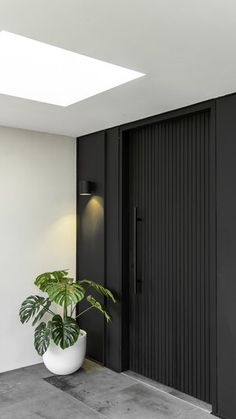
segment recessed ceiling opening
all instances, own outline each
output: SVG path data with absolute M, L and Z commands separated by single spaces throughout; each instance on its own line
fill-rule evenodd
M 144 76 L 145 74 L 93 58 L 70 51 L 28 38 L 5 31 L 0 31 L 0 94 L 7 95 L 65 107 L 138 78 Z

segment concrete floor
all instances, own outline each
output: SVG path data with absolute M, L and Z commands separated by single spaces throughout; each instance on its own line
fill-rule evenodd
M 78 372 L 66 377 L 54 376 L 46 370 L 43 364 L 38 365 L 0 374 L 0 419 L 7 419 L 116 419 L 214 419 L 207 411 L 207 406 L 199 405 L 203 408 L 196 407 L 192 399 L 182 400 L 176 397 L 176 393 L 166 393 L 164 387 L 153 387 L 150 381 L 144 382 L 140 381 L 140 377 L 130 374 L 119 374 L 98 365 L 90 361 L 86 361 L 83 368 Z

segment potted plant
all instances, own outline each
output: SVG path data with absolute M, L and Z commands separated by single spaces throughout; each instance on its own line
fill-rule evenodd
M 36 326 L 34 336 L 34 346 L 39 355 L 42 356 L 46 367 L 53 373 L 61 375 L 71 374 L 81 367 L 85 357 L 86 351 L 86 340 L 87 336 L 86 331 L 80 329 L 77 319 L 91 309 L 95 309 L 101 312 L 108 323 L 112 319 L 101 302 L 94 297 L 94 292 L 111 299 L 115 303 L 114 296 L 110 290 L 95 282 L 87 279 L 84 279 L 77 282 L 72 278 L 68 277 L 68 270 L 59 270 L 61 271 L 48 272 L 41 274 L 35 279 L 34 284 L 43 292 L 47 293 L 46 297 L 35 295 L 31 295 L 24 300 L 20 308 L 19 314 L 21 322 L 25 323 L 32 319 L 32 325 Z M 80 312 L 76 311 L 77 304 L 84 301 L 89 305 Z M 60 307 L 60 314 L 50 307 L 54 303 Z

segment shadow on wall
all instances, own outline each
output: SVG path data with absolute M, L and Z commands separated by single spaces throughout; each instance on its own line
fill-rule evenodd
M 104 201 L 102 197 L 94 196 L 90 198 L 83 211 L 81 223 L 81 232 L 84 239 L 85 239 L 91 250 L 97 246 L 97 242 L 98 241 L 94 240 L 97 235 L 103 227 L 104 217 Z

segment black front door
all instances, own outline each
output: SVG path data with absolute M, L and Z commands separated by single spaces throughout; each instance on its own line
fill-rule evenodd
M 210 114 L 207 110 L 197 113 L 130 130 L 128 136 L 129 148 L 129 242 L 130 314 L 130 336 L 129 349 L 130 369 L 138 373 L 211 403 L 211 318 L 210 299 L 212 275 L 211 266 L 213 262 L 210 247 L 212 230 L 211 188 L 210 163 L 211 159 L 210 152 Z

